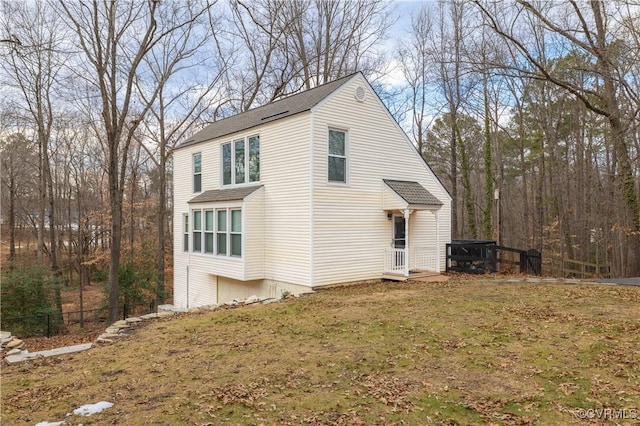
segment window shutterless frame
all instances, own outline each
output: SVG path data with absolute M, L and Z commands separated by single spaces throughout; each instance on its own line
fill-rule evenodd
M 330 128 L 328 131 L 328 146 L 327 169 L 327 178 L 329 183 L 347 183 L 348 165 L 348 148 L 347 131 Z
M 193 193 L 202 192 L 202 157 L 201 153 L 195 153 L 192 158 L 193 176 Z
M 249 183 L 255 183 L 260 181 L 260 139 L 259 134 L 234 140 L 221 145 L 221 160 L 222 182 L 223 186 L 232 185 L 241 185 Z
M 192 236 L 192 252 L 202 252 L 202 210 L 192 210 L 193 221 L 192 228 L 193 229 Z
M 189 215 L 190 214 L 187 213 L 183 214 L 183 251 L 188 253 L 189 249 L 189 231 L 190 233 L 189 224 Z

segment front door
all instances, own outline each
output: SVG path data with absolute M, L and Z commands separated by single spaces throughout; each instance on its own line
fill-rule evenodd
M 405 218 L 402 216 L 393 216 L 393 247 L 397 249 L 404 249 L 406 241 L 405 232 Z

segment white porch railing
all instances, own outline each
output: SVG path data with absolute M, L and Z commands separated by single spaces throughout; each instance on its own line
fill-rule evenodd
M 384 257 L 384 272 L 386 273 L 405 274 L 405 267 L 407 256 L 407 249 L 385 248 Z
M 438 271 L 437 266 L 437 262 L 436 249 L 432 247 L 417 246 L 412 248 L 412 253 L 413 261 L 411 265 L 411 269 L 419 270 L 432 271 Z

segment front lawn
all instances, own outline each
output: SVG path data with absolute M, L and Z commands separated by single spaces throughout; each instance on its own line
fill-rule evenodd
M 193 314 L 146 323 L 126 339 L 66 358 L 41 360 L 2 368 L 2 424 L 33 425 L 42 421 L 62 421 L 75 407 L 104 400 L 115 406 L 91 417 L 67 417 L 67 424 L 167 424 L 310 425 L 527 424 L 576 424 L 608 421 L 615 416 L 640 416 L 640 381 L 640 287 L 498 282 L 494 280 L 464 278 L 442 283 L 384 283 L 335 288 L 286 302 Z M 639 420 L 616 419 L 617 423 L 630 424 Z

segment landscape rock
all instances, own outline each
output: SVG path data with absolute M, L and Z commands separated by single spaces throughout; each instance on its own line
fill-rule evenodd
M 7 356 L 14 355 L 22 354 L 23 350 L 16 348 L 9 350 L 6 354 Z M 29 351 L 25 351 L 23 352 L 27 352 Z
M 12 336 L 11 332 L 5 331 L 0 331 L 0 340 L 8 339 L 12 337 Z
M 260 300 L 257 295 L 253 295 L 249 297 L 243 302 L 246 304 L 251 304 L 259 302 Z
M 153 319 L 158 318 L 158 313 L 150 313 L 148 314 L 142 315 L 140 318 L 144 320 Z
M 14 338 L 9 342 L 7 343 L 6 348 L 8 349 L 21 348 L 25 345 L 23 341 L 19 339 Z
M 137 323 L 142 321 L 142 319 L 138 317 L 128 317 L 130 318 L 126 318 L 125 322 L 128 324 Z

